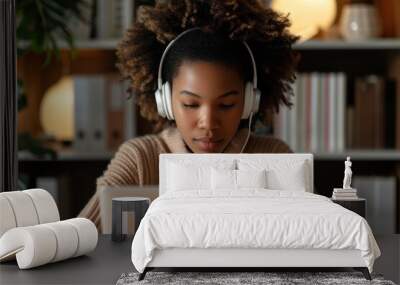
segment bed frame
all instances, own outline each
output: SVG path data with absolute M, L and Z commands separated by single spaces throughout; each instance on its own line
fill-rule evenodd
M 301 249 L 274 249 L 234 248 L 211 248 L 207 249 L 191 248 L 170 248 L 168 249 L 159 249 L 155 250 L 152 261 L 148 264 L 143 273 L 139 274 L 139 280 L 143 280 L 147 272 L 154 269 L 179 268 L 191 269 L 195 268 L 212 269 L 228 268 L 237 271 L 253 271 L 255 268 L 259 270 L 284 268 L 288 270 L 298 268 L 314 269 L 317 268 L 352 268 L 362 272 L 367 281 L 372 279 L 359 250 Z M 160 196 L 167 190 L 164 187 L 167 178 L 167 168 L 168 160 L 181 159 L 202 160 L 208 159 L 211 163 L 214 158 L 239 159 L 237 158 L 278 159 L 300 159 L 306 161 L 308 168 L 308 185 L 307 192 L 313 192 L 313 154 L 161 154 L 159 167 L 160 171 Z
M 288 272 L 292 268 L 308 268 L 312 269 L 317 268 L 352 268 L 362 272 L 367 281 L 372 279 L 359 250 L 339 250 L 317 249 L 240 249 L 236 248 L 218 249 L 212 248 L 208 249 L 178 248 L 170 248 L 172 249 L 155 250 L 153 259 L 139 276 L 139 280 L 143 279 L 148 271 L 158 268 L 201 268 L 206 269 L 229 268 L 235 271 L 242 271 L 258 269 L 285 268 Z

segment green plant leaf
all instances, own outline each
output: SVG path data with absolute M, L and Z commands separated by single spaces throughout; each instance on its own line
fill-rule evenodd
M 90 19 L 85 19 L 83 16 L 85 9 L 90 9 L 91 5 L 83 0 L 17 0 L 16 5 L 17 29 L 17 41 L 22 40 L 29 42 L 21 50 L 32 50 L 38 53 L 46 53 L 45 66 L 49 63 L 52 57 L 60 58 L 60 49 L 58 45 L 59 41 L 64 41 L 70 48 L 72 53 L 75 48 L 73 36 L 68 26 L 68 21 L 75 19 L 84 23 L 88 23 Z

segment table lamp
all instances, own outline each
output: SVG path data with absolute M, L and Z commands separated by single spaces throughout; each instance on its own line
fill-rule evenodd
M 336 2 L 335 0 L 273 0 L 271 3 L 271 8 L 276 11 L 285 14 L 289 14 L 289 18 L 292 24 L 289 29 L 291 33 L 300 36 L 300 41 L 304 41 L 313 37 L 321 30 L 326 30 L 332 25 L 335 19 L 337 11 Z

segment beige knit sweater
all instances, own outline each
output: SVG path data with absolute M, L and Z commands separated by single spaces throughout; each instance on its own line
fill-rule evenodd
M 99 190 L 101 186 L 134 185 L 157 185 L 159 182 L 159 153 L 189 153 L 179 132 L 177 128 L 170 127 L 157 134 L 141 136 L 127 141 L 120 146 L 114 157 L 110 162 L 102 176 L 97 179 L 97 190 L 79 215 L 81 217 L 85 217 L 91 219 L 100 230 L 100 222 Z M 268 136 L 256 136 L 251 134 L 243 153 L 291 153 L 292 151 L 289 146 L 279 139 Z M 248 129 L 244 128 L 239 130 L 230 143 L 225 149 L 224 153 L 239 153 L 246 140 Z

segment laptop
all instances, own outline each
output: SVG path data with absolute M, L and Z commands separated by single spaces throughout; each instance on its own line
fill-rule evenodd
M 112 234 L 112 198 L 121 197 L 147 197 L 152 201 L 159 196 L 159 185 L 145 185 L 141 186 L 135 185 L 126 185 L 122 186 L 104 186 L 99 188 L 100 211 L 102 232 L 104 234 Z M 127 223 L 131 224 L 130 222 L 133 218 L 129 218 Z

